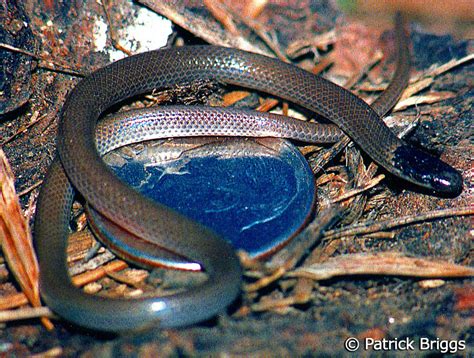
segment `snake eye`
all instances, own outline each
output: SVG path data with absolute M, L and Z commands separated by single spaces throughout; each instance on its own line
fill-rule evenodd
M 452 167 L 439 159 L 412 146 L 404 144 L 396 149 L 394 153 L 393 162 L 394 167 L 399 171 L 402 177 L 409 181 L 422 186 L 442 195 L 453 196 L 459 195 L 462 191 L 463 181 L 461 174 Z

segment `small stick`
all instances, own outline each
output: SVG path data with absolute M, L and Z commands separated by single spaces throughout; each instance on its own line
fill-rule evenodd
M 20 192 L 18 194 L 19 197 L 23 196 L 27 194 L 38 187 L 43 183 L 43 180 L 39 180 L 39 181 L 33 184 L 27 188 Z
M 133 54 L 132 52 L 121 45 L 117 39 L 115 31 L 111 21 L 107 6 L 109 5 L 104 3 L 108 0 L 102 0 L 101 3 L 102 6 L 109 26 L 110 36 L 112 43 L 115 48 L 129 56 L 132 56 Z
M 31 127 L 43 119 L 46 118 L 46 115 L 40 116 L 38 111 L 35 111 L 33 114 L 29 123 L 21 128 L 15 133 L 6 139 L 1 143 L 0 142 L 0 147 L 3 146 L 14 139 L 14 138 L 28 130 Z
M 357 195 L 365 191 L 366 191 L 380 183 L 385 177 L 384 173 L 370 180 L 367 184 L 360 188 L 356 188 L 345 193 L 332 201 L 332 203 L 340 202 Z
M 35 308 L 25 308 L 14 310 L 0 311 L 0 322 L 14 321 L 35 318 L 42 318 L 46 317 L 50 318 L 55 316 L 50 309 L 46 307 L 37 307 Z
M 259 106 L 254 109 L 261 112 L 267 112 L 274 108 L 274 107 L 278 105 L 279 101 L 275 99 L 270 98 L 263 101 Z
M 326 231 L 323 237 L 323 240 L 332 240 L 338 238 L 381 231 L 424 221 L 455 216 L 468 216 L 474 214 L 474 207 L 466 207 L 438 210 L 432 211 L 422 214 L 414 216 L 410 215 L 399 218 L 386 220 L 378 222 L 368 221 L 354 225 L 348 226 L 342 228 Z
M 104 266 L 99 267 L 92 271 L 83 273 L 76 276 L 72 277 L 72 283 L 77 286 L 83 286 L 89 283 L 94 282 L 106 276 L 109 272 L 113 272 L 120 271 L 128 267 L 128 264 L 120 260 L 116 260 Z
M 0 311 L 11 309 L 26 305 L 29 303 L 28 299 L 25 294 L 21 292 L 22 293 L 16 293 L 0 297 Z
M 83 73 L 79 70 L 70 68 L 65 65 L 62 65 L 29 51 L 16 47 L 4 43 L 0 43 L 0 47 L 11 51 L 21 53 L 34 58 L 40 61 L 48 62 L 54 65 L 54 67 L 50 66 L 46 64 L 38 64 L 38 67 L 52 71 L 64 73 L 70 75 L 81 77 L 85 77 L 86 74 Z

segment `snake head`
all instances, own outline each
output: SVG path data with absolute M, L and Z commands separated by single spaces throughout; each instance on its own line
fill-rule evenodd
M 435 157 L 410 145 L 405 144 L 400 146 L 395 150 L 393 160 L 394 167 L 400 171 L 401 176 L 411 182 L 426 188 L 436 194 L 455 197 L 461 193 L 463 185 L 463 179 L 461 175 L 457 170 Z

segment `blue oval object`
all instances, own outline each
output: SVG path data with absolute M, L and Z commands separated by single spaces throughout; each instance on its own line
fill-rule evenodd
M 186 138 L 169 141 L 156 141 L 120 149 L 107 155 L 106 160 L 118 176 L 146 196 L 170 207 L 190 218 L 209 227 L 233 244 L 235 248 L 244 250 L 252 257 L 262 257 L 275 251 L 298 233 L 311 215 L 315 200 L 315 189 L 313 173 L 302 154 L 288 141 L 274 138 L 256 139 L 232 138 L 213 138 Z

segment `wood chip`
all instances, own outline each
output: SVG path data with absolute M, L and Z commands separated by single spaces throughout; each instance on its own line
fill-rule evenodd
M 423 280 L 419 282 L 418 281 L 418 286 L 425 289 L 430 289 L 440 287 L 444 285 L 445 285 L 446 281 L 441 279 L 433 279 L 429 280 Z

